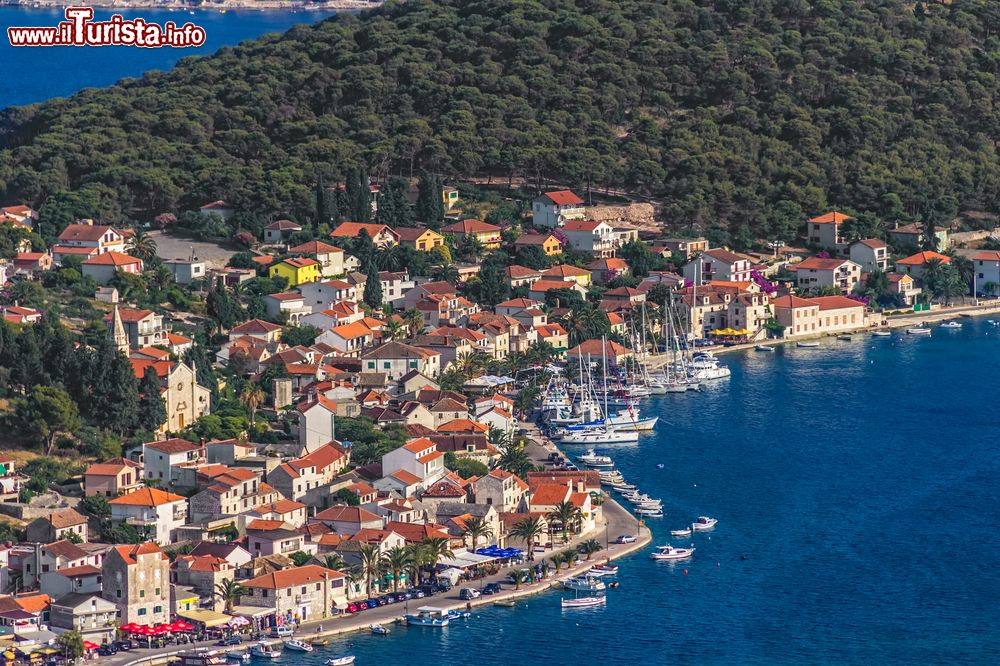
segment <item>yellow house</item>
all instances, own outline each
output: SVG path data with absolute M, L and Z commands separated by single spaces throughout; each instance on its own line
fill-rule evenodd
M 544 279 L 568 281 L 573 281 L 585 288 L 590 286 L 592 278 L 590 271 L 566 264 L 562 264 L 553 267 L 543 272 L 541 277 Z
M 400 243 L 419 251 L 429 251 L 444 244 L 444 236 L 430 229 L 422 228 L 411 228 L 399 227 L 395 230 L 399 236 Z
M 515 241 L 515 247 L 519 249 L 528 246 L 535 246 L 541 248 L 546 256 L 553 256 L 562 252 L 562 245 L 556 236 L 552 234 L 521 234 Z
M 452 187 L 444 187 L 442 190 L 442 199 L 446 210 L 451 211 L 459 201 L 459 193 L 457 189 Z
M 471 236 L 476 238 L 483 247 L 490 249 L 499 249 L 501 242 L 501 229 L 497 226 L 475 219 L 467 219 L 445 227 L 441 230 L 454 234 L 457 237 Z
M 301 284 L 319 281 L 320 277 L 319 266 L 318 262 L 312 259 L 299 257 L 290 258 L 270 267 L 269 272 L 270 277 L 280 276 L 286 278 L 289 286 L 296 286 Z

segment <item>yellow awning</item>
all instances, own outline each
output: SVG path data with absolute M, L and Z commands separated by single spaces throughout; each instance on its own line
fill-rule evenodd
M 189 610 L 179 611 L 175 614 L 183 618 L 201 623 L 208 627 L 218 626 L 229 622 L 232 618 L 228 615 L 214 611 L 202 609 Z

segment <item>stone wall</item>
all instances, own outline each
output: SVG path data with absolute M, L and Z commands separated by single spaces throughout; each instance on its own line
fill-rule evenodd
M 655 216 L 655 210 L 652 204 L 646 203 L 634 203 L 622 206 L 592 206 L 586 207 L 586 218 L 596 221 L 604 221 L 610 223 L 626 223 L 647 231 L 659 232 L 662 228 Z

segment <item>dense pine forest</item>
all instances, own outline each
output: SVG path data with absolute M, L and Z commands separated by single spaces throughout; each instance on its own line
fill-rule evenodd
M 930 208 L 996 210 L 1000 179 L 997 157 L 1000 48 L 1000 4 L 994 0 L 917 3 L 887 0 L 418 0 L 328 20 L 182 62 L 176 69 L 0 114 L 0 189 L 5 201 L 21 200 L 42 207 L 43 220 L 88 214 L 108 221 L 147 220 L 155 214 L 223 197 L 241 210 L 309 216 L 316 179 L 334 182 L 358 166 L 379 177 L 427 170 L 451 179 L 474 176 L 560 182 L 580 189 L 613 187 L 663 200 L 666 220 L 680 225 L 699 224 L 785 235 L 787 226 L 833 206 L 869 212 L 883 220 L 922 219 Z

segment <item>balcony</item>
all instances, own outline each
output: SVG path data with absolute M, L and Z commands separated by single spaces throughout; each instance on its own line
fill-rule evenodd
M 308 604 L 313 602 L 314 596 L 310 594 L 304 595 L 296 595 L 295 599 L 297 604 Z

